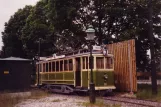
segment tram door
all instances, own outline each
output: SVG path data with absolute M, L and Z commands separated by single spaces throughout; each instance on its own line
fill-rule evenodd
M 81 86 L 81 62 L 80 58 L 76 58 L 76 71 L 75 75 L 76 79 L 76 86 Z

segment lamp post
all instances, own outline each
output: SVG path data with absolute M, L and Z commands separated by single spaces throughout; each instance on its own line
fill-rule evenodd
M 88 26 L 90 27 L 86 30 L 87 36 L 86 40 L 89 40 L 90 44 L 90 59 L 89 66 L 91 70 L 90 77 L 90 85 L 89 83 L 90 87 L 90 91 L 89 95 L 90 103 L 95 103 L 96 98 L 95 97 L 95 85 L 93 81 L 93 63 L 92 48 L 92 40 L 94 40 L 95 36 L 95 31 L 92 26 Z
M 35 58 L 37 63 L 38 61 L 39 63 L 40 57 L 40 50 L 41 38 L 39 38 L 39 43 L 38 50 L 38 54 L 36 54 Z M 39 82 L 40 72 L 40 67 L 38 66 L 39 67 L 38 72 L 38 85 L 39 87 L 39 83 L 40 81 Z
M 38 69 L 38 77 L 37 80 L 38 80 L 38 82 L 37 82 L 38 84 L 37 84 L 39 88 L 39 76 L 40 76 L 40 72 L 39 72 L 40 71 L 40 68 Z M 37 63 L 39 61 L 39 55 L 38 54 L 36 54 L 35 59 Z M 39 67 L 39 66 L 38 67 Z

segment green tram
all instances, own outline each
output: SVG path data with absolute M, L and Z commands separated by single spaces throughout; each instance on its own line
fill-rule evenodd
M 91 71 L 89 67 L 89 61 L 90 53 L 88 52 L 82 52 L 84 53 L 80 53 L 69 55 L 65 55 L 49 57 L 45 59 L 38 62 L 36 66 L 37 68 L 37 83 L 39 81 L 39 84 L 50 89 L 55 91 L 56 92 L 64 92 L 64 88 L 67 90 L 66 93 L 72 92 L 77 89 L 78 90 L 89 90 L 90 78 L 90 73 Z M 93 79 L 95 86 L 95 90 L 110 90 L 115 89 L 114 82 L 114 59 L 112 54 L 108 54 L 104 55 L 102 51 L 94 51 L 92 52 L 93 58 Z M 38 78 L 38 72 L 39 74 L 39 79 Z

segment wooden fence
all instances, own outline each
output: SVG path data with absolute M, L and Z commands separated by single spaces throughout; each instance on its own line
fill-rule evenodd
M 132 91 L 136 92 L 137 90 L 137 83 L 136 68 L 136 64 L 135 47 L 135 40 L 133 39 L 131 40 L 125 41 L 117 43 L 107 45 L 108 51 L 108 52 L 113 54 L 114 56 L 114 66 L 115 72 L 114 70 L 115 78 L 115 84 L 117 89 L 121 91 Z
M 151 77 L 151 72 L 137 72 L 137 77 Z M 161 76 L 161 72 L 156 72 L 156 76 L 159 76 L 157 77 Z

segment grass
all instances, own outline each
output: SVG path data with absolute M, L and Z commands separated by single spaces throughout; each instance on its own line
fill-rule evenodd
M 161 85 L 159 86 L 158 87 L 158 93 L 159 94 L 155 95 L 152 94 L 151 85 L 145 84 L 147 85 L 138 85 L 138 92 L 136 94 L 137 98 L 142 99 L 151 100 L 161 102 Z
M 62 100 L 58 99 L 55 99 L 51 102 L 60 102 Z
M 67 101 L 67 99 L 63 99 L 63 101 Z
M 56 102 L 67 101 L 67 99 L 61 99 L 63 100 L 58 99 L 54 99 L 53 101 L 52 99 L 52 102 Z
M 88 102 L 83 102 L 82 104 L 80 103 L 78 104 L 86 107 L 121 107 L 121 105 L 119 104 L 108 104 L 103 102 L 105 101 L 101 100 L 98 99 L 98 101 L 97 99 L 95 104 L 92 104 Z
M 40 90 L 32 90 L 31 92 L 31 96 L 27 99 L 39 99 L 50 95 L 50 94 L 44 91 Z
M 23 99 L 19 97 L 11 98 L 11 97 L 7 95 L 2 95 L 4 96 L 0 95 L 0 107 L 12 107 L 18 103 Z
M 0 107 L 13 107 L 17 104 L 26 99 L 39 99 L 49 95 L 48 93 L 41 91 L 37 90 L 33 90 L 32 92 L 31 90 L 31 96 L 30 97 L 26 97 L 18 96 L 14 97 L 14 98 L 7 94 L 7 92 L 5 93 L 4 91 L 3 95 L 0 95 Z

